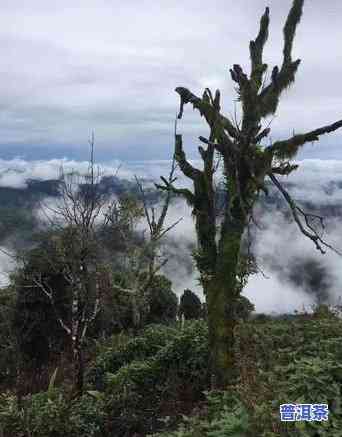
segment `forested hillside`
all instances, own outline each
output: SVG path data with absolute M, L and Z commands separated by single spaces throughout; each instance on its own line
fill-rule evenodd
M 270 31 L 270 7 L 264 9 L 255 38 L 249 42 L 250 72 L 246 72 L 245 64 L 233 64 L 229 71 L 235 92 L 234 113 L 223 115 L 221 91 L 205 88 L 200 96 L 184 86 L 176 86 L 180 106 L 174 125 L 174 148 L 167 173 L 157 178 L 119 178 L 119 168 L 107 173 L 97 163 L 94 131 L 89 141 L 89 160 L 80 171 L 66 169 L 64 159 L 55 178 L 27 178 L 24 160 L 16 160 L 17 168 L 3 170 L 0 176 L 0 263 L 5 280 L 0 289 L 0 437 L 295 437 L 342 437 L 342 308 L 340 286 L 341 237 L 331 237 L 340 227 L 342 208 L 340 193 L 342 180 L 331 177 L 323 183 L 290 182 L 304 163 L 295 160 L 304 146 L 342 128 L 342 119 L 276 140 L 271 137 L 271 125 L 286 90 L 294 84 L 302 63 L 294 55 L 294 42 L 304 9 L 304 0 L 292 0 L 283 25 L 283 42 L 278 65 L 271 67 L 265 62 L 265 47 Z M 191 126 L 189 107 L 204 122 L 207 134 L 198 136 L 198 160 L 192 160 L 179 128 L 180 120 L 187 117 Z M 285 286 L 255 293 L 245 293 L 251 278 L 268 278 L 263 269 L 264 262 Z M 280 309 L 276 314 L 257 312 L 254 300 L 274 301 Z M 73 71 L 72 82 L 82 82 L 82 99 L 89 80 L 88 67 Z M 115 104 L 113 113 L 119 120 L 118 136 L 131 125 Z M 154 112 L 143 118 L 152 121 L 155 132 L 160 128 Z M 68 112 L 78 107 L 68 94 Z M 323 192 L 330 198 L 328 202 L 314 202 Z M 129 100 L 131 88 L 120 98 Z M 180 57 L 188 64 L 186 49 Z M 286 312 L 290 299 L 294 312 Z M 59 71 L 58 84 L 66 81 Z M 136 48 L 128 52 L 135 57 L 139 52 Z M 45 175 L 51 172 L 40 163 Z M 186 25 L 198 25 L 193 18 Z M 144 78 L 144 87 L 152 85 Z M 149 108 L 141 98 L 144 110 Z
M 238 385 L 225 391 L 210 391 L 207 362 L 208 354 L 207 328 L 205 321 L 189 321 L 184 324 L 152 325 L 142 330 L 138 336 L 119 334 L 91 345 L 89 352 L 90 365 L 87 371 L 85 391 L 81 398 L 71 399 L 68 394 L 69 379 L 65 373 L 68 365 L 65 361 L 62 367 L 50 368 L 48 390 L 25 396 L 19 406 L 14 392 L 3 390 L 0 402 L 0 412 L 2 431 L 5 436 L 122 436 L 142 436 L 151 435 L 167 437 L 238 436 L 244 437 L 265 436 L 341 436 L 341 393 L 342 373 L 340 344 L 342 337 L 341 321 L 328 312 L 322 311 L 312 315 L 303 315 L 275 320 L 260 317 L 241 325 L 238 330 L 237 353 L 239 357 L 240 380 Z M 285 403 L 316 402 L 329 404 L 329 422 L 309 422 L 283 423 L 279 422 L 279 405 Z

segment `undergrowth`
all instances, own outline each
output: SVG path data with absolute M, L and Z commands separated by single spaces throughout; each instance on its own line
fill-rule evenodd
M 0 435 L 7 437 L 93 436 L 140 437 L 149 435 L 156 437 L 213 437 L 234 436 L 238 437 L 315 436 L 337 437 L 342 435 L 341 387 L 342 383 L 342 321 L 335 317 L 304 317 L 298 316 L 288 320 L 258 319 L 241 324 L 237 331 L 236 351 L 240 373 L 239 384 L 222 392 L 209 391 L 207 326 L 204 321 L 189 322 L 183 327 L 150 326 L 137 337 L 113 337 L 111 344 L 100 346 L 96 358 L 87 374 L 87 385 L 85 394 L 77 400 L 69 400 L 60 388 L 53 388 L 49 391 L 26 396 L 19 407 L 13 393 L 3 393 L 0 398 Z M 330 412 L 328 422 L 302 422 L 286 423 L 279 420 L 279 405 L 283 403 L 328 403 Z

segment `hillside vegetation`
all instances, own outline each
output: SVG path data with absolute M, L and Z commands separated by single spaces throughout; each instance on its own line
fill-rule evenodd
M 207 371 L 208 343 L 206 322 L 202 320 L 185 322 L 185 326 L 149 325 L 136 337 L 119 334 L 98 345 L 87 374 L 86 391 L 81 398 L 74 400 L 69 398 L 62 384 L 52 378 L 48 390 L 25 396 L 19 409 L 14 395 L 8 391 L 1 395 L 0 410 L 2 436 L 45 436 L 101 436 L 134 437 L 152 435 L 156 437 L 283 436 L 342 436 L 341 398 L 342 368 L 341 360 L 342 321 L 328 313 L 312 315 L 301 315 L 288 319 L 257 318 L 239 326 L 237 336 L 237 352 L 240 377 L 239 385 L 225 391 L 210 391 Z M 286 424 L 279 421 L 279 405 L 283 403 L 328 403 L 330 411 L 329 422 L 299 422 Z
M 136 177 L 133 183 L 102 174 L 94 159 L 94 132 L 90 140 L 89 166 L 85 174 L 61 170 L 57 181 L 26 181 L 27 189 L 0 188 L 0 237 L 4 246 L 13 248 L 15 254 L 2 250 L 15 266 L 8 285 L 0 290 L 0 437 L 274 437 L 279 436 L 342 437 L 341 387 L 342 383 L 342 320 L 324 303 L 329 303 L 322 265 L 301 258 L 293 269 L 286 265 L 286 258 L 280 252 L 278 269 L 291 270 L 288 280 L 296 285 L 308 284 L 319 304 L 313 313 L 277 318 L 251 315 L 255 307 L 242 293 L 251 275 L 262 272 L 256 261 L 251 230 L 259 224 L 253 212 L 258 204 L 276 220 L 280 197 L 288 210 L 286 218 L 298 227 L 298 234 L 308 239 L 322 255 L 328 250 L 342 254 L 325 239 L 325 219 L 298 202 L 283 181 L 300 167 L 294 160 L 305 144 L 316 142 L 324 135 L 342 129 L 342 120 L 272 141 L 271 124 L 285 91 L 294 83 L 302 61 L 292 56 L 296 33 L 303 14 L 304 0 L 293 0 L 284 24 L 281 63 L 273 66 L 265 61 L 264 51 L 269 34 L 270 10 L 267 6 L 261 16 L 256 37 L 249 41 L 250 71 L 245 73 L 245 64 L 233 64 L 230 73 L 241 109 L 226 117 L 221 110 L 221 92 L 205 88 L 200 96 L 183 86 L 174 88 L 179 97 L 179 120 L 191 106 L 206 123 L 208 138 L 198 136 L 200 165 L 192 160 L 175 121 L 173 155 L 168 177 L 161 176 L 155 190 Z M 195 247 L 189 243 L 186 249 L 194 262 L 198 281 L 205 300 L 204 304 L 189 290 L 185 290 L 179 302 L 164 268 L 169 259 L 165 237 L 183 218 L 170 219 L 170 209 L 175 198 L 184 200 L 194 221 Z M 310 409 L 312 404 L 329 409 L 329 417 L 303 415 L 282 423 L 279 410 L 283 404 L 301 404 Z M 261 200 L 271 192 L 270 185 L 277 193 L 274 207 Z M 176 259 L 182 264 L 182 254 L 175 245 Z M 305 279 L 299 274 L 305 270 L 312 273 Z M 41 202 L 47 196 L 53 207 Z M 299 263 L 306 265 L 305 269 L 297 269 Z M 38 217 L 44 213 L 44 224 Z

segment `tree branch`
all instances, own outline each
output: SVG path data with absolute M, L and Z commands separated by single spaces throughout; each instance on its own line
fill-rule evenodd
M 295 202 L 287 191 L 277 179 L 271 172 L 268 176 L 281 193 L 290 207 L 292 215 L 296 223 L 303 235 L 312 240 L 316 247 L 322 254 L 326 254 L 322 246 L 326 247 L 333 251 L 342 257 L 342 253 L 326 242 L 320 236 L 310 223 L 309 218 L 318 218 L 320 222 L 322 229 L 324 228 L 323 218 L 319 216 L 311 214 L 305 213 L 302 209 L 297 206 Z M 305 224 L 304 226 L 301 218 L 304 218 Z
M 184 152 L 182 144 L 182 135 L 176 134 L 175 137 L 175 149 L 174 158 L 177 162 L 181 170 L 184 174 L 186 176 L 193 180 L 194 180 L 199 176 L 200 172 L 200 170 L 199 170 L 194 167 L 187 161 L 185 152 Z
M 267 64 L 263 64 L 262 58 L 263 52 L 264 47 L 268 37 L 269 23 L 269 9 L 267 6 L 265 12 L 261 18 L 259 32 L 255 40 L 250 42 L 251 71 L 251 78 L 254 82 L 258 90 L 262 83 L 262 79 L 263 75 L 267 68 Z
M 174 90 L 180 95 L 181 100 L 180 105 L 180 110 L 178 116 L 179 119 L 182 118 L 184 104 L 191 103 L 195 109 L 199 110 L 200 114 L 205 116 L 207 121 L 211 126 L 215 122 L 216 116 L 221 125 L 228 133 L 232 138 L 238 138 L 239 133 L 238 132 L 229 119 L 220 114 L 215 107 L 214 107 L 208 102 L 203 101 L 203 100 L 195 95 L 187 89 L 183 87 L 178 87 Z
M 265 128 L 255 137 L 254 142 L 256 144 L 260 143 L 262 139 L 268 136 L 271 130 L 270 128 Z
M 290 164 L 289 162 L 285 163 L 281 163 L 279 166 L 275 167 L 272 167 L 272 173 L 275 174 L 284 175 L 288 176 L 292 171 L 296 170 L 299 166 L 294 164 Z
M 188 203 L 188 204 L 193 206 L 195 200 L 195 196 L 194 195 L 189 189 L 183 188 L 178 188 L 174 187 L 174 185 L 169 183 L 164 177 L 161 177 L 161 179 L 164 184 L 165 185 L 155 184 L 156 188 L 165 191 L 170 191 L 177 195 L 180 195 L 184 197 Z
M 160 215 L 157 224 L 157 229 L 162 230 L 168 210 L 171 199 L 171 191 L 168 191 L 166 199 L 165 199 L 161 214 Z M 173 158 L 168 180 L 171 184 L 174 180 L 174 175 L 176 168 L 176 163 L 175 158 Z M 177 117 L 175 120 L 175 133 L 176 135 L 177 121 Z
M 264 117 L 275 112 L 278 106 L 280 95 L 295 79 L 295 75 L 301 60 L 292 61 L 292 53 L 293 43 L 297 27 L 300 21 L 303 8 L 304 0 L 293 0 L 293 4 L 289 13 L 283 30 L 284 38 L 283 61 L 280 71 L 277 66 L 274 67 L 272 72 L 271 83 L 259 94 L 260 111 L 260 115 Z
M 328 133 L 335 131 L 342 127 L 342 119 L 330 125 L 324 126 L 307 133 L 303 134 L 296 135 L 291 138 L 287 140 L 275 142 L 274 144 L 266 148 L 265 150 L 268 150 L 274 154 L 274 156 L 280 159 L 290 159 L 294 157 L 298 151 L 299 148 L 308 142 L 313 142 L 319 140 L 319 136 Z

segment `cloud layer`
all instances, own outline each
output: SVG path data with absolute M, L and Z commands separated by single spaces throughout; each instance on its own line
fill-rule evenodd
M 341 258 L 331 251 L 322 256 L 310 241 L 303 236 L 294 223 L 290 223 L 285 213 L 287 209 L 276 209 L 276 194 L 272 193 L 273 203 L 257 207 L 256 213 L 261 229 L 255 229 L 253 247 L 259 265 L 269 279 L 260 274 L 252 276 L 244 292 L 255 304 L 258 312 L 283 312 L 302 309 L 320 301 L 337 302 L 341 295 L 342 277 Z M 342 213 L 342 161 L 333 161 L 311 160 L 299 161 L 299 169 L 283 181 L 294 198 L 306 209 L 326 216 L 326 240 L 342 251 L 341 217 Z M 163 271 L 173 282 L 174 289 L 180 295 L 185 288 L 190 288 L 202 296 L 191 254 L 196 242 L 194 222 L 189 208 L 182 199 L 174 199 L 167 218 L 167 226 L 183 217 L 182 221 L 168 233 L 165 249 L 170 260 Z M 82 173 L 88 169 L 88 162 L 66 161 L 68 160 L 30 161 L 17 159 L 10 161 L 0 160 L 0 187 L 11 187 L 25 190 L 26 180 L 31 178 L 45 180 L 57 179 L 61 164 L 67 170 L 73 170 Z M 126 162 L 116 162 L 102 166 L 103 174 L 112 175 L 121 164 L 118 176 L 132 180 L 135 174 L 144 180 L 144 185 L 148 187 L 162 175 L 167 175 L 170 167 L 170 161 Z M 1 270 L 6 271 L 14 265 L 3 255 L 0 259 Z M 178 185 L 188 183 L 179 174 Z M 43 217 L 39 209 L 36 217 Z M 57 199 L 46 199 L 54 204 Z

